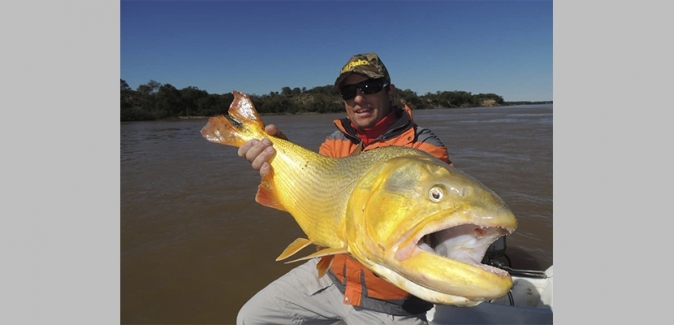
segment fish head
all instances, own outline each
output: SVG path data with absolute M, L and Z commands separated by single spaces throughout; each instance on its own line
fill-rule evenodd
M 408 292 L 429 302 L 459 306 L 474 306 L 485 300 L 494 299 L 505 295 L 512 286 L 512 280 L 508 272 L 481 263 L 488 246 L 501 236 L 511 234 L 517 227 L 516 217 L 503 200 L 480 182 L 457 169 L 434 157 L 425 153 L 399 156 L 377 163 L 359 180 L 350 196 L 345 220 L 347 239 L 350 254 L 379 276 Z

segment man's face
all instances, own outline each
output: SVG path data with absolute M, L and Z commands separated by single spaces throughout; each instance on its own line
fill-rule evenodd
M 363 129 L 372 127 L 384 117 L 389 114 L 391 110 L 390 103 L 392 101 L 395 89 L 392 84 L 388 92 L 384 89 L 376 93 L 370 94 L 365 94 L 357 88 L 355 97 L 344 101 L 347 116 L 359 129 Z M 353 73 L 344 80 L 340 86 L 342 87 L 359 83 L 369 79 L 369 78 L 361 74 Z

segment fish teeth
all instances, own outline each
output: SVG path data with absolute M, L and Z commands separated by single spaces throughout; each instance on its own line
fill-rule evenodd
M 422 241 L 418 245 L 419 248 L 423 250 L 431 253 L 435 253 L 433 249 L 427 243 Z

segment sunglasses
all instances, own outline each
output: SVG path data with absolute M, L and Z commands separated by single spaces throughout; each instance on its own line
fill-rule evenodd
M 341 87 L 339 91 L 343 100 L 348 100 L 353 99 L 356 95 L 356 90 L 360 89 L 363 94 L 367 95 L 376 93 L 380 91 L 385 87 L 389 85 L 386 83 L 385 79 L 381 78 L 382 79 L 369 79 L 356 84 L 346 85 Z

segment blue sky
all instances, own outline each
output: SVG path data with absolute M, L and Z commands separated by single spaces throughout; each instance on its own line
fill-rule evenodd
M 496 93 L 508 101 L 540 101 L 553 99 L 553 1 L 235 1 L 122 1 L 120 23 L 120 54 L 121 76 L 133 89 L 152 80 L 179 88 L 193 86 L 211 93 L 223 94 L 234 90 L 261 95 L 287 87 L 310 88 L 332 84 L 341 68 L 352 55 L 359 53 L 376 52 L 388 68 L 394 85 L 401 89 L 410 89 L 420 95 L 428 92 L 462 90 L 474 93 Z

